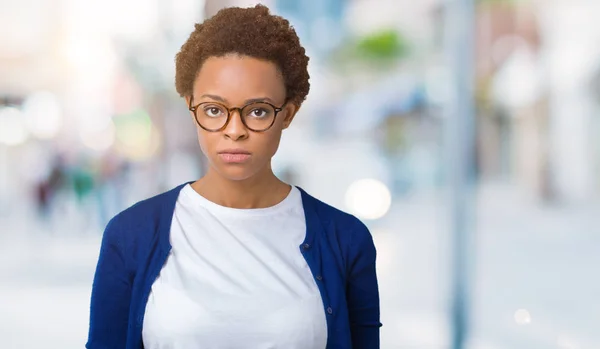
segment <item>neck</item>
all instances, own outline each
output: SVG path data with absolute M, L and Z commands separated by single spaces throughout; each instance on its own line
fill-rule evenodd
M 286 198 L 290 191 L 290 186 L 276 177 L 269 165 L 265 171 L 245 180 L 232 180 L 225 178 L 211 168 L 207 171 L 206 175 L 195 182 L 191 185 L 194 190 L 207 199 L 219 205 L 227 207 L 245 209 L 272 207 Z

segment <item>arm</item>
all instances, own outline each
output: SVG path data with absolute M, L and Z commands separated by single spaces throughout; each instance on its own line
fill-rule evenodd
M 88 342 L 85 348 L 92 349 L 126 348 L 126 342 L 131 294 L 132 279 L 126 268 L 125 257 L 123 253 L 123 236 L 116 223 L 116 216 L 108 223 L 103 236 L 92 288 Z
M 359 221 L 353 232 L 353 237 L 350 246 L 350 259 L 348 279 L 346 292 L 348 305 L 353 349 L 376 349 L 380 348 L 379 330 L 382 325 L 380 322 L 380 310 L 378 284 L 376 273 L 376 251 L 372 237 L 366 226 Z

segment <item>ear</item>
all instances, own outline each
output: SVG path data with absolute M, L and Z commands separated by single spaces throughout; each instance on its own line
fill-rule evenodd
M 285 117 L 283 123 L 283 129 L 287 129 L 290 125 L 299 109 L 299 106 L 293 103 L 288 103 L 284 108 L 283 112 L 285 113 Z

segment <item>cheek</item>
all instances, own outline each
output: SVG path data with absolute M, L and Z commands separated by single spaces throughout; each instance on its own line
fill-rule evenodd
M 273 130 L 273 132 L 267 135 L 265 135 L 265 143 L 264 147 L 266 151 L 267 151 L 269 156 L 273 156 L 277 150 L 279 146 L 281 138 L 281 130 Z
M 211 148 L 211 135 L 206 132 L 199 127 L 198 126 L 196 127 L 197 133 L 198 143 L 200 147 L 202 152 L 206 155 Z

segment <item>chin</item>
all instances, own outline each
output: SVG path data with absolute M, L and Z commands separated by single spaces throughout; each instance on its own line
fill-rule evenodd
M 243 181 L 254 177 L 260 172 L 245 166 L 227 166 L 223 167 L 220 167 L 216 169 L 219 174 L 224 178 L 231 181 Z

